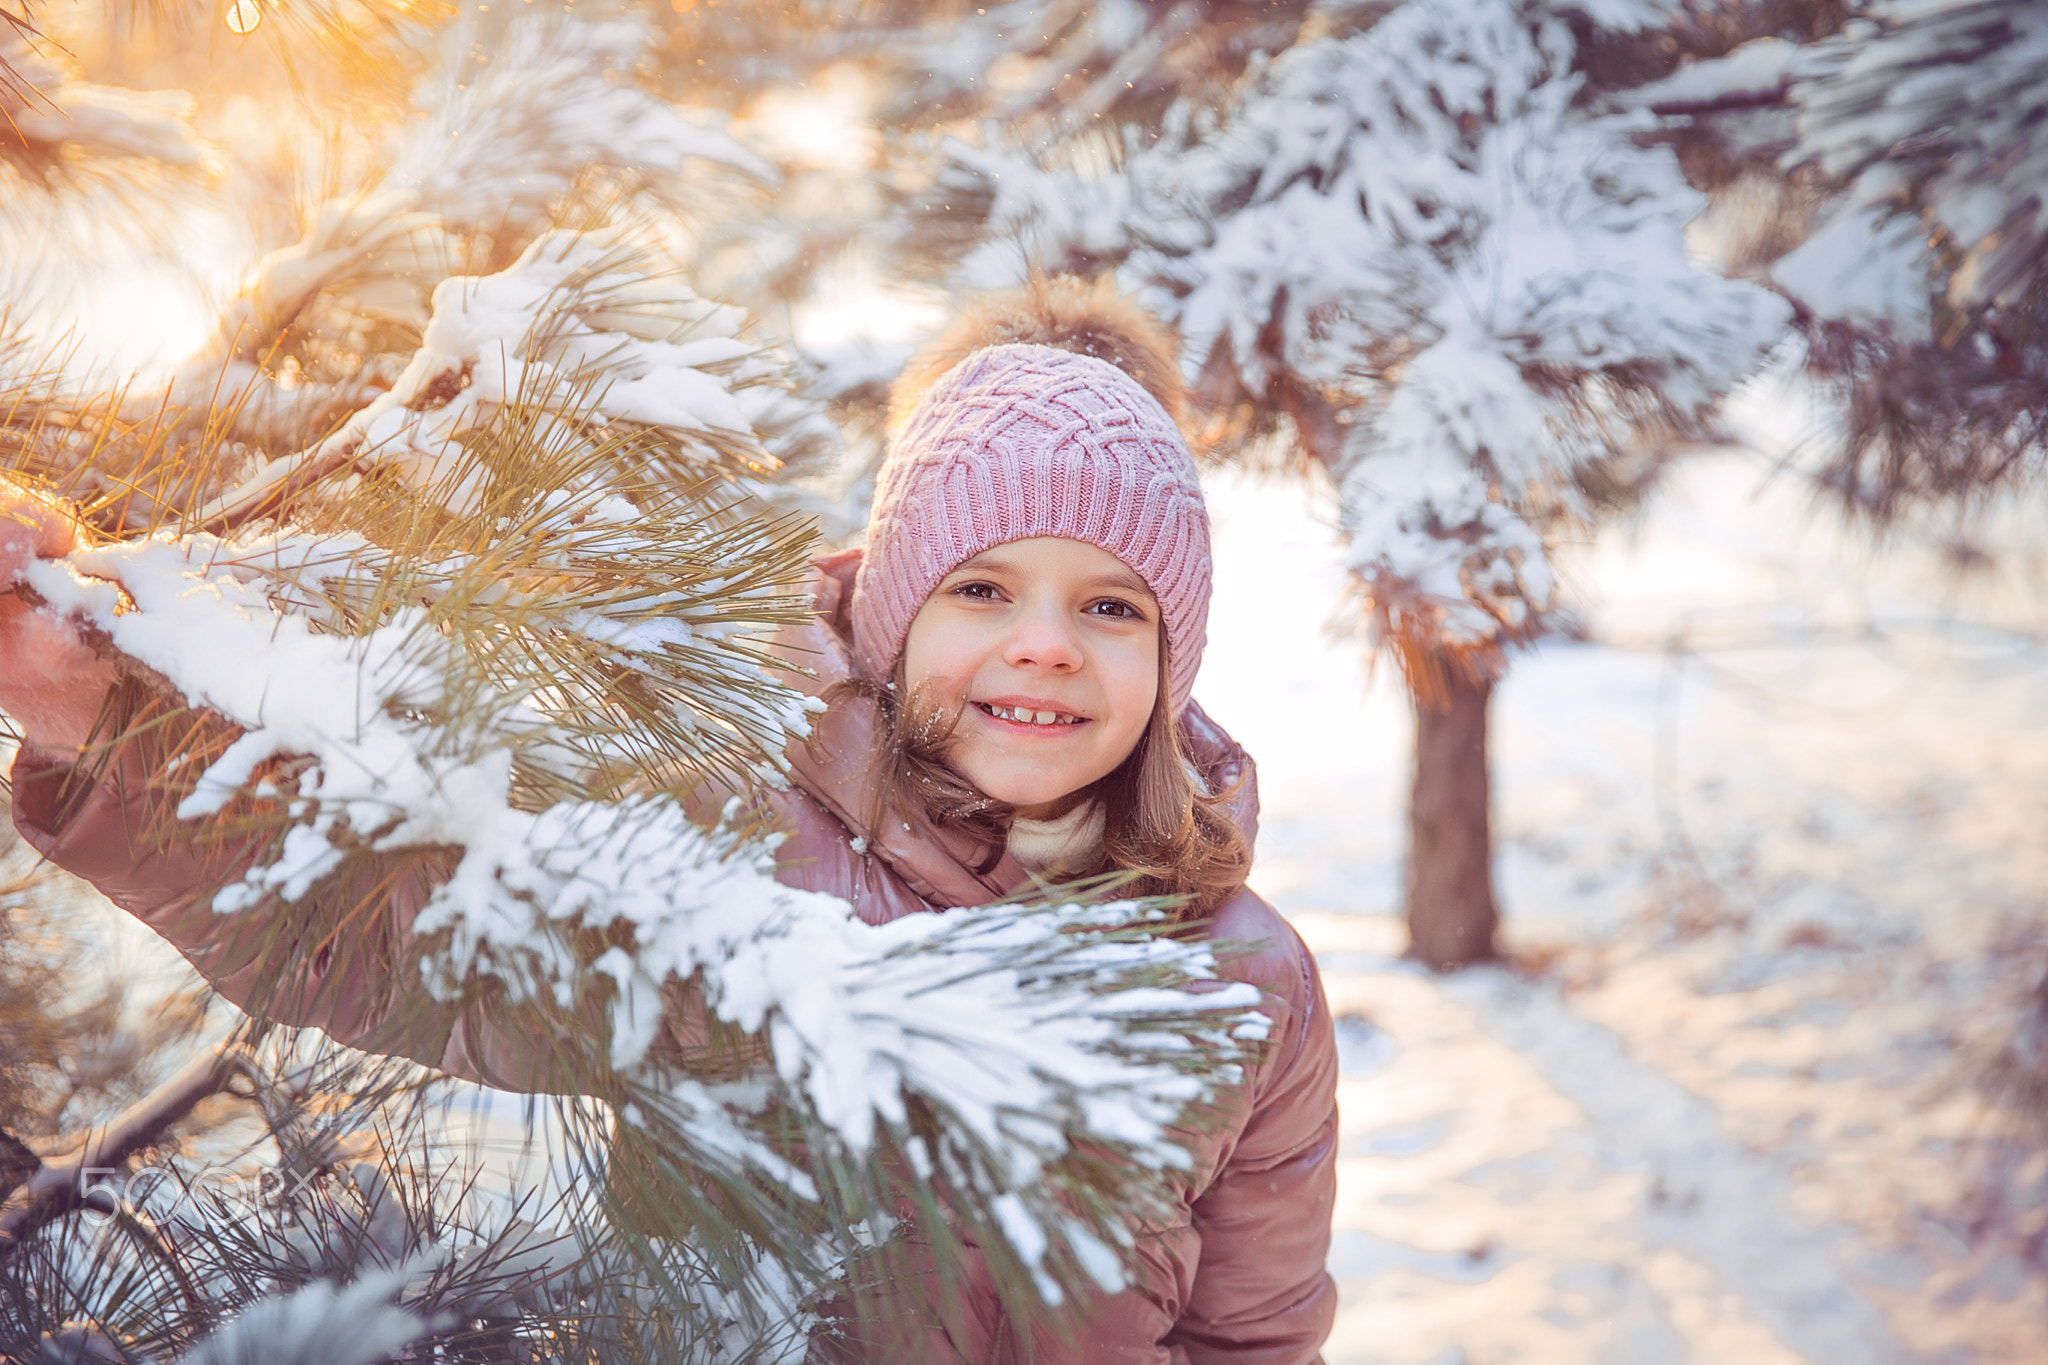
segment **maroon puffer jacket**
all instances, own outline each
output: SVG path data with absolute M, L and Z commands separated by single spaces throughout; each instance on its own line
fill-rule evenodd
M 1335 1286 L 1324 1270 L 1335 1193 L 1336 1061 L 1333 1030 L 1315 964 L 1296 933 L 1248 888 L 1213 915 L 1209 935 L 1247 949 L 1228 956 L 1223 974 L 1259 986 L 1273 1026 L 1256 1066 L 1222 1104 L 1222 1122 L 1198 1139 L 1181 1217 L 1140 1237 L 1138 1287 L 1087 1307 L 1074 1347 L 1040 1338 L 1029 1356 L 1040 1365 L 1222 1365 L 1311 1365 L 1335 1316 Z M 49 860 L 82 877 L 171 942 L 227 999 L 246 1006 L 258 992 L 259 963 L 292 928 L 266 907 L 222 916 L 208 902 L 234 852 L 164 837 L 165 820 L 149 816 L 151 765 L 140 745 L 127 746 L 83 801 L 59 797 L 71 770 L 26 751 L 15 762 L 14 813 L 18 828 Z M 989 903 L 1027 880 L 1012 858 L 978 874 L 973 851 L 933 827 L 893 825 L 858 852 L 853 837 L 874 805 L 867 762 L 872 720 L 866 704 L 847 699 L 820 716 L 818 742 L 794 748 L 795 786 L 772 797 L 788 838 L 778 851 L 782 882 L 846 898 L 866 922 Z M 293 980 L 264 988 L 263 1012 L 281 1023 L 316 1026 L 362 1049 L 408 1056 L 482 1083 L 515 1090 L 548 1089 L 549 1041 L 508 1023 L 491 1004 L 457 1010 L 426 998 L 415 971 L 394 969 L 427 886 L 401 878 L 350 925 L 357 952 L 301 943 Z M 1016 1358 L 1017 1344 L 990 1291 L 968 1304 L 969 1341 L 931 1327 L 907 1347 L 899 1324 L 839 1324 L 853 1333 L 831 1354 L 845 1360 L 992 1365 Z M 822 562 L 817 591 L 823 619 L 782 638 L 817 678 L 797 680 L 819 691 L 848 669 L 842 614 L 856 559 L 850 554 Z M 1186 719 L 1194 760 L 1214 784 L 1236 784 L 1235 810 L 1249 840 L 1257 826 L 1251 760 L 1196 707 Z

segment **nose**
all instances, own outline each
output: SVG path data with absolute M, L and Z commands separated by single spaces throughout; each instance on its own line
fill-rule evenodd
M 1057 673 L 1069 673 L 1080 669 L 1083 658 L 1078 641 L 1064 611 L 1051 603 L 1020 614 L 1004 648 L 1004 659 L 1010 666 L 1022 669 L 1034 668 Z

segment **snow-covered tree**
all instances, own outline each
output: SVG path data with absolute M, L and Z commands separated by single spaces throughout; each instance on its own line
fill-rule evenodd
M 1054 268 L 1102 260 L 1178 325 L 1198 394 L 1226 444 L 1285 415 L 1299 444 L 1338 481 L 1349 564 L 1362 589 L 1370 635 L 1397 657 L 1417 701 L 1418 743 L 1408 897 L 1416 951 L 1445 966 L 1490 955 L 1494 922 L 1484 753 L 1487 698 L 1512 646 L 1536 638 L 1555 595 L 1547 539 L 1593 510 L 1583 486 L 1604 466 L 1706 432 L 1717 398 L 1753 367 L 1784 325 L 1785 308 L 1761 289 L 1704 272 L 1687 255 L 1686 228 L 1703 206 L 1668 148 L 1643 144 L 1647 117 L 1587 109 L 1576 23 L 1625 33 L 1672 17 L 1662 3 L 1550 4 L 1527 0 L 1411 0 L 1387 13 L 1359 6 L 1355 32 L 1300 43 L 1266 64 L 1222 115 L 1185 107 L 1156 140 L 1131 132 L 1115 175 L 1039 165 L 1016 151 L 958 146 L 947 175 L 985 186 L 985 239 L 962 263 L 983 280 L 1033 260 Z

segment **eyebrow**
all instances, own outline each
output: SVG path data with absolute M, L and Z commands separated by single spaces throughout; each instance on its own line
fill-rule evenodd
M 1127 570 L 1116 573 L 1092 576 L 1084 581 L 1083 586 L 1094 588 L 1121 588 L 1146 598 L 1156 600 L 1155 595 L 1145 581 L 1134 573 Z
M 1081 587 L 1093 589 L 1112 588 L 1133 592 L 1156 602 L 1156 596 L 1143 578 L 1127 568 L 1120 568 L 1117 572 L 1093 575 L 1081 581 Z M 1023 571 L 1013 560 L 1004 557 L 997 551 L 987 551 L 961 564 L 948 577 L 966 571 L 1016 574 Z

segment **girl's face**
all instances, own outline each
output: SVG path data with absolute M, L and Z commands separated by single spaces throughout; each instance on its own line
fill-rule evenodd
M 967 561 L 940 582 L 910 625 L 904 659 L 906 682 L 960 715 L 949 760 L 983 792 L 1033 818 L 1051 814 L 1058 801 L 1110 774 L 1132 752 L 1151 719 L 1160 687 L 1160 612 L 1155 598 L 1135 571 L 1098 546 L 1066 538 L 1042 537 L 1003 544 Z

